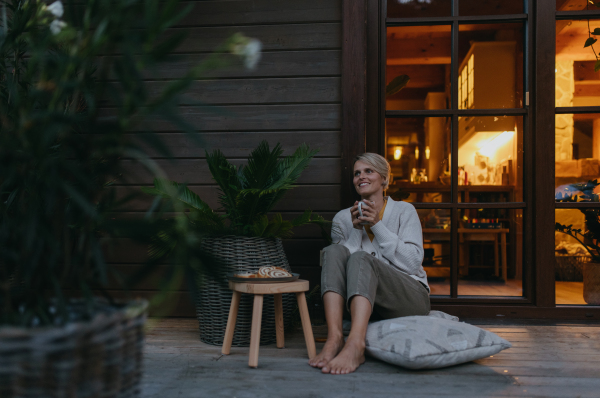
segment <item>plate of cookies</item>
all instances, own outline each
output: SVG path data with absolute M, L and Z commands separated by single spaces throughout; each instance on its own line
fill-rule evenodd
M 280 267 L 272 266 L 263 266 L 256 272 L 244 272 L 232 273 L 228 275 L 228 279 L 233 282 L 242 283 L 274 283 L 294 281 L 299 278 L 299 274 L 292 273 Z

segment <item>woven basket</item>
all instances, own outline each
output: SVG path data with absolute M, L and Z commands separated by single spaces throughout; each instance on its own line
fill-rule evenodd
M 69 311 L 75 321 L 62 327 L 44 327 L 34 328 L 0 327 L 0 398 L 72 397 L 76 398 L 99 397 L 112 397 L 127 398 L 140 396 L 140 383 L 144 335 L 143 330 L 147 309 L 147 301 L 136 301 L 120 308 L 111 307 L 99 299 L 94 305 L 97 315 L 90 321 L 78 321 L 79 315 L 84 313 L 85 303 L 79 300 L 72 300 Z
M 227 287 L 227 274 L 242 272 L 255 272 L 262 266 L 277 266 L 291 271 L 280 239 L 242 237 L 238 236 L 227 236 L 202 240 L 201 248 L 222 259 L 226 266 L 218 271 L 217 280 L 204 276 L 199 276 L 198 281 L 199 294 L 196 300 L 196 311 L 199 324 L 200 340 L 210 345 L 222 345 L 232 297 L 232 293 Z M 232 345 L 237 346 L 249 346 L 250 342 L 253 296 L 249 294 L 242 294 L 237 319 Z M 273 344 L 276 338 L 273 295 L 264 295 L 260 345 Z M 294 294 L 283 294 L 283 304 L 284 320 L 287 320 L 296 305 L 296 299 Z
M 583 270 L 584 264 L 590 261 L 591 257 L 589 256 L 563 256 L 555 255 L 555 281 L 566 281 L 579 282 L 583 281 Z

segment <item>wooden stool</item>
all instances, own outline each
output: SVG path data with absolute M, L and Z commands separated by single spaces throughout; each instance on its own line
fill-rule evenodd
M 309 358 L 312 359 L 316 354 L 316 349 L 306 301 L 305 293 L 309 288 L 309 282 L 304 279 L 291 282 L 273 283 L 243 283 L 229 282 L 229 287 L 233 292 L 232 300 L 222 350 L 222 354 L 226 355 L 230 354 L 240 300 L 242 293 L 254 294 L 254 301 L 252 317 L 250 350 L 249 355 L 249 366 L 256 368 L 258 364 L 258 356 L 260 340 L 263 300 L 264 294 L 273 294 L 274 298 L 277 348 L 284 348 L 284 332 L 282 298 L 282 293 L 296 293 L 299 310 Z

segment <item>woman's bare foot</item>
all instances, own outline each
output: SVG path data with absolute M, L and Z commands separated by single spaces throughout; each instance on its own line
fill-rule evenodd
M 322 369 L 322 373 L 339 374 L 346 374 L 354 372 L 361 364 L 365 362 L 365 355 L 364 357 L 365 346 L 365 342 L 347 340 L 346 343 L 340 353 L 333 359 L 328 362 Z
M 338 337 L 328 337 L 328 338 L 321 352 L 315 357 L 309 361 L 310 366 L 322 368 L 330 361 L 338 355 L 344 346 L 344 339 L 342 334 Z

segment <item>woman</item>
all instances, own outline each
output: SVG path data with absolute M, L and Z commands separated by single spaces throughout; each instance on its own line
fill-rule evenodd
M 426 274 L 422 266 L 423 252 L 420 220 L 413 206 L 405 202 L 397 202 L 388 197 L 384 197 L 384 190 L 389 186 L 390 166 L 384 157 L 373 153 L 365 153 L 355 158 L 353 184 L 361 198 L 362 216 L 360 216 L 357 201 L 351 208 L 340 211 L 334 218 L 333 244 L 324 249 L 321 285 L 328 331 L 327 340 L 320 354 L 308 362 L 311 366 L 321 368 L 323 373 L 344 374 L 353 372 L 364 362 L 365 338 L 369 319 L 389 319 L 403 316 L 427 315 L 430 309 L 429 295 Z M 349 311 L 351 319 L 351 331 L 345 343 L 342 328 L 342 322 L 345 310 Z

